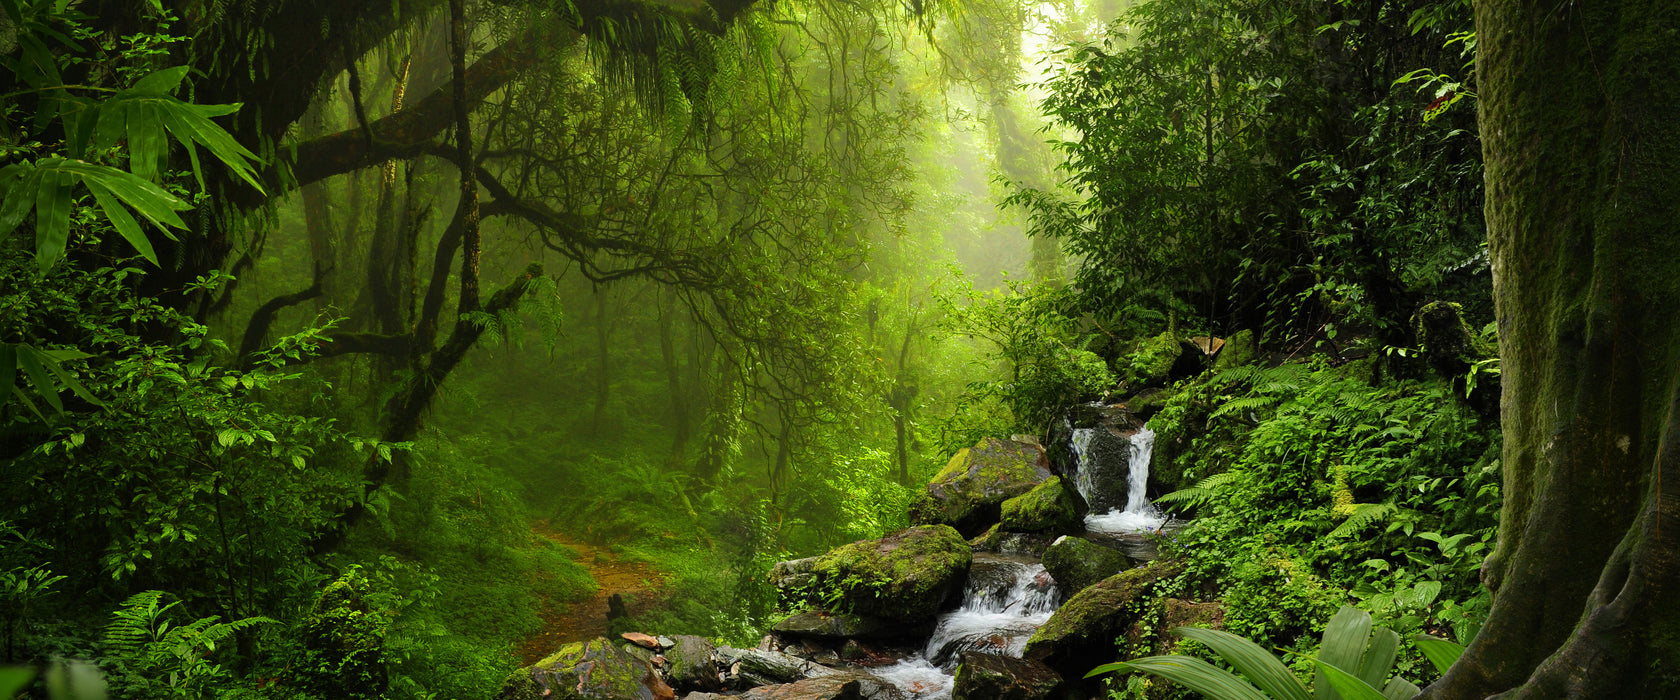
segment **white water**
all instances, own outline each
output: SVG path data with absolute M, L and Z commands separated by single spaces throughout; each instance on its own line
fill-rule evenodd
M 1146 426 L 1130 437 L 1130 449 L 1128 465 L 1128 498 L 1123 510 L 1112 510 L 1101 514 L 1091 513 L 1084 519 L 1087 530 L 1108 533 L 1132 533 L 1155 530 L 1161 527 L 1166 518 L 1147 500 L 1146 491 L 1155 433 Z M 1091 438 L 1089 429 L 1074 430 L 1073 440 L 1079 466 L 1075 482 L 1083 495 L 1087 493 L 1085 484 L 1089 481 L 1086 449 Z
M 975 650 L 1020 658 L 1031 635 L 1050 618 L 1060 601 L 1055 583 L 1039 562 L 1000 558 L 988 559 L 989 575 L 970 575 L 961 607 L 940 617 L 934 632 L 919 656 L 870 672 L 900 689 L 908 700 L 949 700 L 954 682 L 953 673 L 962 651 Z

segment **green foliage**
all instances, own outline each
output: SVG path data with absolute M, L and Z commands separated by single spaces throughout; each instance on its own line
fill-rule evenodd
M 1181 627 L 1172 631 L 1187 640 L 1202 643 L 1234 669 L 1235 673 L 1214 666 L 1198 658 L 1178 655 L 1150 657 L 1099 666 L 1087 676 L 1113 672 L 1156 674 L 1218 700 L 1308 700 L 1308 690 L 1279 659 L 1260 646 L 1240 636 L 1217 630 Z M 1400 636 L 1384 627 L 1372 630 L 1370 614 L 1355 608 L 1343 607 L 1326 626 L 1319 657 L 1312 660 L 1317 672 L 1313 693 L 1317 700 L 1408 700 L 1420 693 L 1418 688 L 1398 677 L 1390 679 Z
M 106 659 L 112 670 L 118 697 L 195 699 L 204 697 L 228 676 L 228 672 L 210 658 L 219 645 L 224 646 L 238 634 L 255 626 L 275 622 L 267 617 L 251 617 L 221 623 L 214 615 L 178 625 L 172 624 L 167 613 L 181 603 L 175 601 L 159 606 L 164 592 L 153 590 L 132 595 L 116 610 L 104 631 L 103 646 Z

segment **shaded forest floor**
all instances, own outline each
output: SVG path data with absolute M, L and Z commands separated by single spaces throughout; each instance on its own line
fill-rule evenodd
M 625 560 L 606 546 L 586 544 L 553 529 L 547 521 L 537 520 L 532 523 L 533 532 L 556 543 L 577 550 L 579 563 L 585 566 L 597 586 L 596 593 L 587 600 L 570 603 L 545 598 L 541 615 L 545 623 L 541 631 L 523 640 L 515 650 L 521 664 L 529 665 L 551 654 L 564 644 L 608 635 L 608 599 L 615 593 L 623 596 L 630 616 L 639 616 L 645 611 L 656 607 L 664 599 L 668 576 L 649 563 Z

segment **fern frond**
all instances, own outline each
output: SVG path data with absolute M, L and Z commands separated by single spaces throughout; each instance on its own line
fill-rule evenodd
M 1354 504 L 1352 513 L 1344 522 L 1329 533 L 1328 537 L 1335 538 L 1351 536 L 1376 523 L 1398 514 L 1400 508 L 1391 502 L 1377 504 Z
M 1212 501 L 1222 490 L 1224 486 L 1235 480 L 1236 473 L 1232 472 L 1226 472 L 1212 475 L 1201 480 L 1193 487 L 1182 489 L 1157 497 L 1154 502 L 1158 504 L 1166 504 L 1181 505 L 1187 507 L 1198 507 Z
M 113 612 L 111 622 L 106 626 L 103 642 L 112 656 L 139 656 L 155 638 L 154 627 L 158 616 L 177 603 L 159 607 L 163 591 L 150 590 L 134 594 Z
M 1210 420 L 1235 412 L 1245 412 L 1256 409 L 1268 408 L 1280 401 L 1280 396 L 1253 396 L 1232 399 L 1208 415 Z

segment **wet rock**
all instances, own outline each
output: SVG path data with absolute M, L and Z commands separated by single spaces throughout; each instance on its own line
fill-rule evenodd
M 725 681 L 729 687 L 740 689 L 762 686 L 784 684 L 810 677 L 830 674 L 834 671 L 811 661 L 781 652 L 757 650 L 743 650 L 726 647 L 718 647 L 715 656 L 727 670 Z
M 1032 444 L 988 438 L 979 444 L 959 451 L 912 504 L 910 516 L 913 523 L 951 525 L 968 537 L 979 534 L 1000 518 L 1002 502 L 1028 492 L 1051 476 L 1048 458 L 1042 447 Z
M 1131 559 L 1121 552 L 1078 537 L 1064 536 L 1057 539 L 1044 553 L 1042 559 L 1044 565 L 1054 578 L 1063 592 L 1070 595 L 1131 567 L 1133 563 Z
M 1078 679 L 1095 666 L 1114 660 L 1116 640 L 1146 612 L 1144 606 L 1132 605 L 1143 598 L 1160 580 L 1177 575 L 1181 569 L 1177 564 L 1153 563 L 1146 567 L 1130 569 L 1088 587 L 1071 597 L 1027 642 L 1024 657 L 1043 662 L 1068 678 Z
M 1060 477 L 1054 477 L 1046 480 L 1026 493 L 1006 501 L 1001 505 L 1000 526 L 1003 530 L 1016 532 L 1065 534 L 1082 530 L 1083 526 L 1074 495 L 1074 489 L 1064 484 Z
M 1063 685 L 1063 679 L 1057 672 L 1041 662 L 970 651 L 961 653 L 961 663 L 956 672 L 952 700 L 1044 700 L 1055 696 Z
M 773 566 L 769 575 L 769 581 L 778 591 L 781 597 L 780 603 L 785 607 L 792 607 L 805 600 L 816 591 L 818 576 L 813 570 L 818 557 L 781 561 Z
M 679 690 L 721 690 L 721 684 L 713 659 L 716 649 L 710 641 L 702 637 L 690 635 L 680 635 L 674 638 L 673 643 L 666 651 L 667 668 L 666 676 L 670 684 Z
M 1252 330 L 1242 330 L 1228 338 L 1223 348 L 1219 350 L 1212 369 L 1216 372 L 1239 366 L 1250 364 L 1256 360 L 1258 355 L 1257 347 Z
M 1200 627 L 1212 629 L 1223 629 L 1224 611 L 1223 606 L 1219 601 L 1199 602 L 1170 598 L 1163 601 L 1162 612 L 1162 622 L 1158 629 L 1169 630 L 1181 627 Z M 1159 654 L 1171 654 L 1182 640 L 1175 635 L 1163 635 Z
M 885 682 L 867 675 L 851 673 L 836 673 L 831 675 L 788 683 L 755 688 L 737 696 L 731 696 L 709 693 L 695 693 L 685 696 L 685 700 L 724 700 L 730 698 L 737 700 L 903 700 L 902 694 Z
M 1184 347 L 1170 330 L 1158 336 L 1140 341 L 1128 357 L 1120 363 L 1123 370 L 1123 379 L 1133 390 L 1151 386 L 1163 385 L 1184 353 Z
M 969 541 L 971 548 L 976 552 L 993 553 L 1011 556 L 1027 556 L 1039 559 L 1055 538 L 1053 534 L 1006 532 L 1001 530 L 1000 525 Z
M 1074 478 L 1082 479 L 1081 486 L 1086 496 L 1089 512 L 1099 514 L 1125 507 L 1130 489 L 1130 461 L 1134 448 L 1131 439 L 1136 430 L 1123 430 L 1112 423 L 1103 423 L 1092 428 L 1080 438 L 1076 435 L 1073 439 L 1082 446 L 1085 459 L 1082 475 Z
M 662 647 L 657 637 L 637 632 L 627 632 L 619 635 L 624 639 L 643 648 L 656 650 Z
M 580 700 L 584 698 L 611 700 L 662 700 L 676 696 L 647 662 L 623 651 L 607 639 L 597 638 L 586 642 L 571 643 L 533 665 L 515 672 L 508 678 L 496 696 L 498 700 Z
M 972 560 L 972 549 L 950 526 L 933 525 L 907 528 L 880 539 L 855 542 L 835 549 L 817 559 L 812 571 L 820 578 L 818 584 L 839 601 L 842 610 L 858 615 L 884 618 L 897 622 L 915 623 L 932 619 L 951 595 L 958 592 Z
M 901 625 L 881 618 L 842 613 L 831 613 L 823 611 L 808 611 L 792 615 L 776 624 L 773 629 L 776 633 L 784 635 L 830 639 L 866 638 L 879 639 L 909 636 L 914 630 L 907 630 Z

